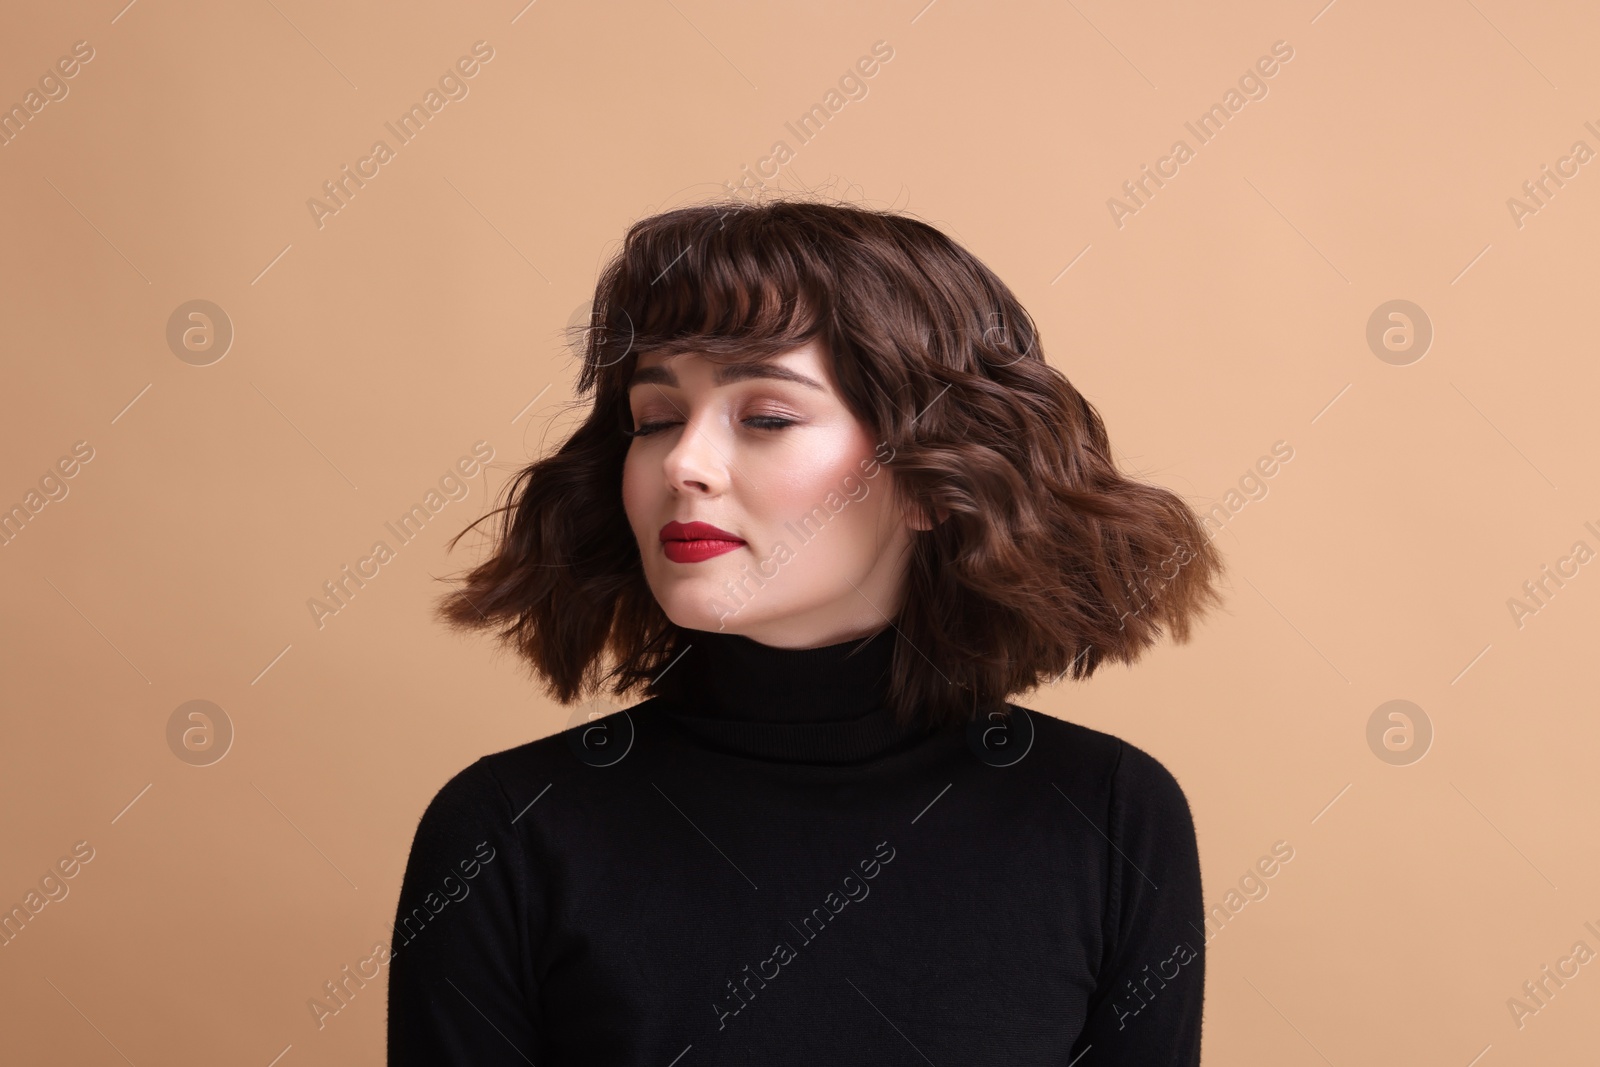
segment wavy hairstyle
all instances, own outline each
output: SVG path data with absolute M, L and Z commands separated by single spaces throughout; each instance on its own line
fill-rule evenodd
M 897 617 L 889 700 L 900 723 L 957 724 L 1006 709 L 1006 698 L 1067 674 L 1086 678 L 1106 659 L 1130 663 L 1167 628 L 1178 642 L 1188 641 L 1190 622 L 1221 599 L 1212 585 L 1223 565 L 1195 513 L 1174 492 L 1119 475 L 1098 411 L 1043 357 L 1036 325 L 1008 287 L 977 258 L 931 225 L 910 217 L 847 205 L 789 199 L 693 205 L 637 220 L 599 278 L 583 343 L 577 397 L 595 391 L 587 417 L 554 453 L 529 464 L 505 487 L 505 502 L 456 535 L 450 545 L 486 519 L 501 516 L 494 550 L 437 607 L 439 618 L 457 630 L 489 630 L 530 664 L 550 695 L 565 705 L 608 686 L 617 697 L 639 688 L 647 698 L 669 692 L 658 677 L 686 646 L 686 632 L 668 619 L 649 588 L 622 502 L 621 479 L 632 424 L 626 389 L 640 352 L 699 352 L 719 360 L 760 360 L 817 339 L 830 355 L 846 406 L 888 447 L 900 501 L 946 517 L 914 536 L 906 594 Z

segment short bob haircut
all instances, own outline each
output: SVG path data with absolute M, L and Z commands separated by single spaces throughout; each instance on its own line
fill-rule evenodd
M 608 686 L 618 697 L 640 688 L 647 698 L 668 692 L 659 679 L 693 635 L 669 621 L 647 584 L 620 492 L 632 421 L 626 388 L 641 352 L 697 352 L 719 361 L 764 360 L 817 338 L 831 358 L 844 403 L 881 443 L 900 501 L 946 517 L 913 536 L 908 589 L 896 618 L 889 702 L 899 723 L 945 726 L 1008 712 L 1006 698 L 1067 674 L 1084 679 L 1106 659 L 1131 663 L 1167 629 L 1186 643 L 1191 620 L 1222 600 L 1212 585 L 1223 565 L 1196 514 L 1172 491 L 1121 476 L 1097 410 L 1044 358 L 1037 327 L 1009 288 L 977 258 L 931 225 L 901 214 L 792 198 L 761 203 L 734 201 L 686 206 L 636 221 L 599 278 L 582 342 L 577 395 L 596 391 L 586 418 L 555 452 L 526 466 L 505 488 L 506 501 L 450 540 L 498 514 L 502 519 L 494 549 L 437 607 L 439 618 L 457 630 L 498 629 L 497 638 L 529 663 L 556 701 L 567 705 Z

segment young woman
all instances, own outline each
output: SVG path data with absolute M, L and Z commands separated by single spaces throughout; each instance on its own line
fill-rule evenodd
M 637 222 L 599 281 L 578 384 L 588 416 L 555 453 L 526 467 L 510 485 L 493 552 L 439 608 L 452 625 L 493 630 L 565 705 L 602 691 L 646 698 L 623 711 L 478 760 L 446 782 L 422 814 L 401 889 L 389 972 L 389 1063 L 442 1065 L 977 1064 L 1175 1065 L 1199 1063 L 1204 969 L 1202 882 L 1193 819 L 1180 785 L 1156 758 L 1114 736 L 1008 703 L 1007 696 L 1137 656 L 1166 630 L 1179 642 L 1211 603 L 1222 564 L 1196 515 L 1172 492 L 1119 475 L 1098 413 L 1044 357 L 1034 323 L 1008 288 L 968 251 L 920 220 L 847 206 L 781 201 L 685 207 Z

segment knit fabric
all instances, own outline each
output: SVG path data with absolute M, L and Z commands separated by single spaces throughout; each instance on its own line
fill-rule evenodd
M 687 630 L 690 646 L 662 676 L 668 692 L 609 717 L 479 759 L 443 784 L 421 816 L 403 880 L 389 959 L 389 1065 L 819 1065 L 1198 1065 L 1206 943 L 1201 878 L 1192 814 L 1177 780 L 1150 754 L 1109 734 L 1019 707 L 969 728 L 897 724 L 884 704 L 895 633 L 887 628 L 869 639 L 804 650 L 776 649 L 737 635 Z

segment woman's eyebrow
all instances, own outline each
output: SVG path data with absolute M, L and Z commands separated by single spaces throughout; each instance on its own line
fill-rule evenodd
M 828 391 L 824 386 L 807 376 L 778 364 L 762 362 L 746 362 L 718 365 L 713 375 L 715 384 L 720 385 L 736 381 L 759 379 L 770 379 L 794 382 L 822 392 Z M 637 369 L 628 386 L 629 391 L 638 385 L 657 384 L 675 388 L 679 386 L 678 378 L 665 364 Z

